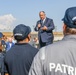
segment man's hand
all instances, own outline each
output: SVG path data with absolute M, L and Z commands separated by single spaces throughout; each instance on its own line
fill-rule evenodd
M 10 75 L 7 73 L 3 74 L 6 75 Z
M 45 26 L 40 29 L 44 30 L 47 30 L 47 27 Z
M 41 26 L 41 24 L 38 24 L 38 28 L 42 27 Z

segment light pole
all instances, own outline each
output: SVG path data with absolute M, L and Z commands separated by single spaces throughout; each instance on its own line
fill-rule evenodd
M 35 25 L 33 25 L 33 33 L 34 31 Z
M 57 26 L 55 26 L 55 32 L 57 32 Z

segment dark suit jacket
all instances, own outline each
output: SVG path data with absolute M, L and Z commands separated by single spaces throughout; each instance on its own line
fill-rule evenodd
M 47 42 L 52 41 L 54 37 L 53 34 L 52 30 L 54 29 L 54 24 L 52 19 L 46 18 L 44 23 L 42 24 L 41 20 L 37 21 L 36 28 L 35 26 L 35 31 L 38 31 L 38 37 L 39 41 L 41 36 L 42 43 L 43 42 Z M 39 29 L 42 27 L 45 26 L 49 29 L 48 30 L 44 30 L 46 31 Z M 41 27 L 39 28 L 38 29 L 38 24 L 41 24 Z

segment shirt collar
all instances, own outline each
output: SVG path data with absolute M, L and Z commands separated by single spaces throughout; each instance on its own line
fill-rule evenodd
M 29 43 L 27 43 L 15 43 L 15 45 L 25 45 Z
M 46 18 L 45 16 L 45 20 L 44 18 L 43 23 L 45 22 Z
M 40 20 L 44 23 L 46 19 L 46 16 L 44 20 Z

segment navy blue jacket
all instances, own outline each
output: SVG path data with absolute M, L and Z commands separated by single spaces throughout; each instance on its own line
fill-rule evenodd
M 54 28 L 54 24 L 52 19 L 46 18 L 45 22 L 44 22 L 42 25 L 41 20 L 37 21 L 36 28 L 35 26 L 35 31 L 38 31 L 38 37 L 39 41 L 41 36 L 41 38 L 42 42 L 46 42 L 51 41 L 52 38 L 53 40 L 54 35 L 53 37 L 53 32 L 52 31 Z M 44 30 L 46 31 L 39 29 L 42 27 L 45 26 L 49 29 L 48 30 Z M 41 24 L 41 27 L 39 28 L 38 29 L 38 24 Z
M 9 75 L 28 75 L 29 70 L 32 63 L 32 61 L 34 57 L 38 51 L 38 49 L 34 48 L 34 47 L 27 43 L 17 43 L 7 52 L 6 53 L 4 59 L 5 69 L 5 73 L 9 73 Z

